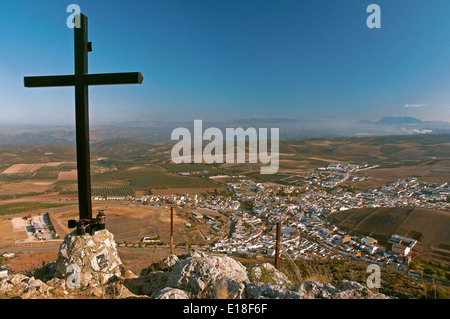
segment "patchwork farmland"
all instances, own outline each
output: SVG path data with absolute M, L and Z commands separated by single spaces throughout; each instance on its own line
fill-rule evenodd
M 189 193 L 205 190 L 223 189 L 223 185 L 201 176 L 182 176 L 162 168 L 146 165 L 117 168 L 106 167 L 95 163 L 91 168 L 92 178 L 92 196 L 99 197 L 124 197 L 150 194 L 153 190 L 190 189 Z M 6 167 L 0 175 L 0 199 L 9 199 L 27 196 L 54 193 L 62 195 L 77 194 L 77 176 L 75 163 L 60 163 L 28 164 L 17 164 Z

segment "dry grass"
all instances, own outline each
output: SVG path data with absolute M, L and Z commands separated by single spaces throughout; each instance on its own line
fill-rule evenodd
M 226 281 L 222 280 L 222 281 L 217 282 L 214 286 L 212 293 L 212 299 L 229 299 L 228 286 Z
M 314 281 L 325 283 L 331 283 L 333 280 L 333 276 L 330 269 L 326 267 L 320 266 L 312 263 L 306 262 L 301 262 L 301 269 L 298 263 L 300 262 L 295 262 L 288 254 L 284 260 L 285 262 L 281 264 L 279 270 L 286 275 L 291 282 L 295 285 L 300 284 L 305 282 Z
M 307 260 L 303 261 L 299 260 L 294 260 L 288 255 L 281 254 L 285 258 L 280 258 L 280 265 L 278 270 L 286 276 L 292 284 L 292 286 L 311 281 L 316 281 L 326 283 L 332 283 L 334 278 L 330 268 L 326 266 L 313 262 Z M 265 263 L 266 262 L 273 264 L 273 260 L 266 258 L 262 260 L 256 260 L 253 256 L 249 256 L 247 260 L 238 260 L 242 263 L 245 264 L 248 271 L 251 266 Z M 268 284 L 270 283 L 273 275 L 269 272 L 265 273 L 264 270 L 259 281 Z

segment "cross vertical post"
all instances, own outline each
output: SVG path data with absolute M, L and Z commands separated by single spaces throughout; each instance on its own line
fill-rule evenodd
M 75 36 L 74 48 L 75 48 L 75 98 L 76 138 L 77 166 L 79 213 L 80 219 L 92 220 L 91 190 L 90 163 L 89 124 L 89 110 L 88 87 L 87 83 L 84 78 L 88 71 L 88 54 L 90 45 L 88 41 L 88 29 L 87 18 L 84 14 L 80 14 L 80 28 L 74 28 Z
M 116 73 L 88 74 L 88 52 L 92 52 L 92 44 L 88 40 L 88 20 L 86 16 L 81 13 L 74 18 L 79 22 L 79 27 L 74 27 L 75 71 L 75 75 L 31 76 L 24 77 L 24 86 L 32 88 L 37 87 L 60 87 L 75 86 L 75 100 L 76 140 L 79 215 L 79 221 L 69 220 L 68 224 L 69 228 L 77 228 L 77 235 L 91 234 L 97 230 L 105 229 L 105 214 L 101 210 L 96 218 L 92 219 L 91 186 L 90 165 L 89 110 L 88 91 L 89 85 L 137 84 L 142 84 L 143 80 L 142 74 L 138 72 Z

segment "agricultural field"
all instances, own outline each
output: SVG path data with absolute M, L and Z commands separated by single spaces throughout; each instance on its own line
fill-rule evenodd
M 264 175 L 260 173 L 260 165 L 246 163 L 238 164 L 174 164 L 170 159 L 170 143 L 162 145 L 152 145 L 135 141 L 130 138 L 101 141 L 93 144 L 91 167 L 93 196 L 110 197 L 140 196 L 152 193 L 165 193 L 173 191 L 181 194 L 187 192 L 220 189 L 224 188 L 224 180 L 212 180 L 210 176 L 221 175 L 235 176 L 245 175 L 257 181 L 283 184 L 283 180 L 293 174 L 297 175 L 335 162 L 379 164 L 378 168 L 358 173 L 358 177 L 366 177 L 363 182 L 346 181 L 344 186 L 360 191 L 378 187 L 399 178 L 412 176 L 438 182 L 448 181 L 450 160 L 448 150 L 449 136 L 441 136 L 392 136 L 357 138 L 312 138 L 285 140 L 280 141 L 280 167 L 277 174 Z M 65 146 L 43 148 L 32 146 L 15 148 L 14 151 L 6 147 L 0 147 L 0 185 L 0 200 L 17 199 L 23 197 L 52 194 L 67 195 L 77 195 L 77 177 L 74 150 Z
M 0 216 L 3 215 L 13 215 L 11 214 L 30 212 L 43 209 L 47 209 L 66 206 L 69 204 L 65 203 L 50 203 L 28 202 L 17 202 L 19 203 L 14 203 L 0 204 Z
M 57 181 L 59 174 L 69 171 L 75 167 L 75 163 L 65 162 L 22 164 L 4 165 L 0 174 L 0 200 L 4 200 L 18 198 L 28 196 L 33 196 L 46 194 L 57 191 L 55 188 L 55 182 Z
M 75 169 L 73 170 L 67 171 L 63 171 L 59 172 L 57 179 L 58 181 L 75 180 L 76 182 L 77 178 L 77 170 Z
M 136 192 L 150 192 L 155 189 L 187 188 L 194 189 L 203 189 L 210 188 L 212 189 L 222 187 L 222 185 L 208 179 L 197 176 L 183 176 L 176 174 L 167 172 L 161 168 L 149 166 L 139 166 L 115 170 L 99 174 L 93 176 L 93 193 L 97 194 L 92 196 L 135 196 Z
M 53 181 L 41 180 L 27 180 L 22 182 L 6 182 L 0 181 L 0 196 L 8 197 L 9 196 L 20 195 L 33 192 L 36 193 L 44 193 L 52 187 Z
M 331 216 L 330 220 L 332 224 L 336 224 L 340 229 L 350 231 L 350 234 L 358 234 L 364 236 L 369 235 L 377 240 L 380 245 L 389 247 L 388 240 L 393 234 L 396 234 L 416 239 L 417 243 L 414 247 L 412 253 L 413 258 L 419 257 L 441 262 L 448 264 L 450 260 L 449 255 L 450 248 L 447 244 L 450 239 L 450 212 L 436 209 L 411 207 L 384 207 L 380 208 L 362 208 L 350 209 L 336 212 Z
M 164 206 L 159 207 L 140 205 L 134 205 L 124 202 L 107 202 L 93 203 L 93 213 L 96 214 L 100 209 L 105 211 L 107 229 L 114 234 L 115 241 L 118 245 L 119 254 L 123 262 L 137 273 L 143 268 L 170 255 L 169 247 L 170 239 L 170 210 Z M 186 253 L 191 246 L 198 245 L 208 245 L 219 237 L 225 236 L 229 233 L 230 221 L 228 217 L 211 210 L 195 210 L 210 215 L 223 222 L 223 234 L 218 234 L 207 223 L 207 219 L 196 219 L 192 214 L 193 209 L 176 208 L 174 212 L 174 251 L 179 254 Z M 40 267 L 43 260 L 47 263 L 57 258 L 59 243 L 45 241 L 36 246 L 29 246 L 27 253 L 18 253 L 17 257 L 10 259 L 5 263 L 15 271 L 22 271 Z M 4 206 L 3 211 L 14 215 L 5 215 L 0 218 L 0 248 L 7 248 L 14 247 L 19 249 L 26 249 L 23 242 L 27 237 L 26 231 L 13 231 L 12 218 L 25 215 L 25 213 L 15 215 L 14 212 L 21 213 L 21 208 L 32 209 L 32 204 L 18 205 L 20 204 Z M 60 238 L 64 238 L 69 233 L 74 230 L 67 227 L 67 221 L 78 217 L 78 207 L 73 203 L 66 206 L 56 207 L 50 207 L 44 203 L 34 203 L 34 209 L 41 212 L 48 212 L 54 227 Z M 143 237 L 157 237 L 157 243 L 142 243 Z M 187 223 L 191 224 L 188 228 Z
M 133 205 L 122 203 L 109 203 L 106 205 L 93 204 L 93 211 L 94 215 L 99 209 L 103 210 L 106 215 L 106 221 L 107 229 L 114 234 L 116 242 L 120 244 L 138 244 L 143 237 L 157 237 L 163 243 L 167 245 L 170 241 L 170 212 L 168 207 L 151 207 L 143 205 Z M 174 244 L 179 245 L 185 243 L 198 243 L 207 244 L 218 235 L 211 228 L 206 222 L 208 220 L 199 220 L 193 217 L 191 209 L 176 208 L 174 215 Z M 67 228 L 67 220 L 76 218 L 78 214 L 78 208 L 75 206 L 67 206 L 57 211 L 53 210 L 52 217 L 53 222 L 62 225 L 59 232 L 62 237 L 73 230 Z M 196 210 L 222 220 L 224 224 L 224 234 L 228 233 L 230 222 L 227 217 L 214 211 L 206 210 Z M 186 227 L 186 223 L 191 223 L 190 227 Z M 204 238 L 209 236 L 210 240 Z
M 26 173 L 32 174 L 38 171 L 52 171 L 61 166 L 62 163 L 43 163 L 39 164 L 16 164 L 9 167 L 2 172 L 2 174 L 28 174 Z
M 163 168 L 169 173 L 173 173 L 188 172 L 194 175 L 198 175 L 203 176 L 201 175 L 209 176 L 220 175 L 228 173 L 227 171 L 219 167 L 221 164 L 190 164 L 182 163 L 178 164 L 170 163 L 163 163 L 157 165 Z
M 213 181 L 192 169 L 200 170 L 194 166 L 181 168 L 194 173 L 190 176 L 183 176 L 178 174 L 173 166 L 169 165 L 165 168 L 146 165 L 139 166 L 123 165 L 119 167 L 104 165 L 95 162 L 91 164 L 92 186 L 92 196 L 107 197 L 116 197 L 139 196 L 149 194 L 156 189 L 207 189 L 212 190 L 223 187 L 223 185 Z M 57 163 L 25 164 L 4 165 L 0 178 L 0 200 L 12 199 L 21 197 L 56 193 L 62 195 L 77 194 L 77 175 L 75 162 L 59 162 Z M 213 173 L 220 172 L 220 170 L 210 168 Z

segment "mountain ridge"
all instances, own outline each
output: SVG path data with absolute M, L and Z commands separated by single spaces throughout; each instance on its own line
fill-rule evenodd
M 384 117 L 376 121 L 363 120 L 359 121 L 340 120 L 305 120 L 273 117 L 275 118 L 262 118 L 232 119 L 219 122 L 203 121 L 202 128 L 204 130 L 210 127 L 217 127 L 223 131 L 229 127 L 279 128 L 280 139 L 305 138 L 348 137 L 429 134 L 450 134 L 450 123 L 439 121 L 424 121 L 411 117 Z M 184 127 L 192 132 L 194 122 L 154 122 L 132 122 L 93 126 L 90 129 L 90 135 L 91 143 L 95 143 L 116 138 L 132 138 L 137 141 L 149 144 L 162 144 L 171 142 L 171 132 L 178 127 Z M 52 144 L 71 145 L 75 143 L 75 128 L 57 126 L 53 127 L 45 126 L 40 127 L 12 126 L 0 127 L 0 144 L 25 144 L 48 145 Z

